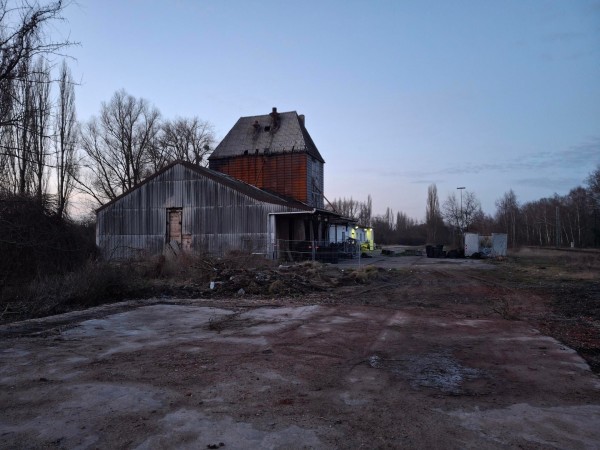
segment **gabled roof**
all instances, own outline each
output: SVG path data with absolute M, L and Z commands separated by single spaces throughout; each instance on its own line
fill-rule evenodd
M 316 211 L 314 208 L 302 202 L 263 190 L 223 173 L 183 161 L 175 161 L 147 178 L 140 183 L 114 199 L 96 209 L 96 213 L 100 211 L 124 197 L 133 191 L 148 183 L 173 167 L 178 164 L 182 165 L 188 169 L 193 171 L 202 176 L 206 177 L 248 196 L 258 201 L 280 205 L 304 211 Z
M 274 113 L 268 114 L 255 116 L 241 117 L 209 157 L 209 160 L 214 160 L 250 154 L 274 154 L 288 152 L 305 152 L 323 163 L 325 162 L 322 157 L 304 125 L 304 117 L 298 115 L 296 111 L 279 113 L 274 109 Z M 275 112 L 278 116 L 278 124 L 273 124 L 273 116 Z

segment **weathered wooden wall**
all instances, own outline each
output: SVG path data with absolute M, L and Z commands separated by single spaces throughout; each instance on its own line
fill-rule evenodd
M 140 253 L 158 254 L 163 252 L 167 238 L 168 208 L 182 208 L 182 235 L 191 239 L 192 250 L 221 254 L 232 249 L 243 249 L 249 242 L 266 243 L 268 214 L 274 212 L 295 211 L 290 207 L 259 201 L 239 191 L 205 176 L 185 166 L 178 164 L 159 174 L 150 181 L 141 185 L 126 195 L 98 211 L 97 220 L 96 240 L 104 258 L 111 259 L 132 257 Z

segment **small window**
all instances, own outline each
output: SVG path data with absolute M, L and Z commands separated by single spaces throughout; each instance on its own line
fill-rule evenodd
M 265 126 L 264 129 L 265 132 L 269 132 L 271 128 L 270 126 Z

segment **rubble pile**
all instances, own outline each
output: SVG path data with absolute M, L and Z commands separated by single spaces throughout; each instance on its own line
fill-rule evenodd
M 368 284 L 375 280 L 389 277 L 388 271 L 371 266 L 342 268 L 333 265 L 310 261 L 298 264 L 282 265 L 275 262 L 240 254 L 233 254 L 220 258 L 208 257 L 196 258 L 185 261 L 180 260 L 171 262 L 159 261 L 160 267 L 153 267 L 149 271 L 156 273 L 153 283 L 155 294 L 191 297 L 260 296 L 279 297 L 301 296 L 309 293 L 330 292 L 341 286 Z
M 374 267 L 350 269 L 342 269 L 315 262 L 308 262 L 303 264 L 287 265 L 280 265 L 275 267 L 245 268 L 220 267 L 216 264 L 211 275 L 210 280 L 206 285 L 212 294 L 225 295 L 239 295 L 299 296 L 314 292 L 326 292 L 331 291 L 340 286 L 356 284 L 367 284 L 377 277 L 380 270 Z

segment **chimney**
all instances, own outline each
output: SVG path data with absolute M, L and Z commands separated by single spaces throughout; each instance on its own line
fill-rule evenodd
M 305 127 L 305 115 L 303 114 L 299 114 L 298 117 L 300 122 L 303 127 Z
M 280 115 L 277 111 L 277 107 L 273 107 L 271 114 L 270 112 L 271 120 L 271 131 L 274 132 L 278 130 L 280 123 Z

